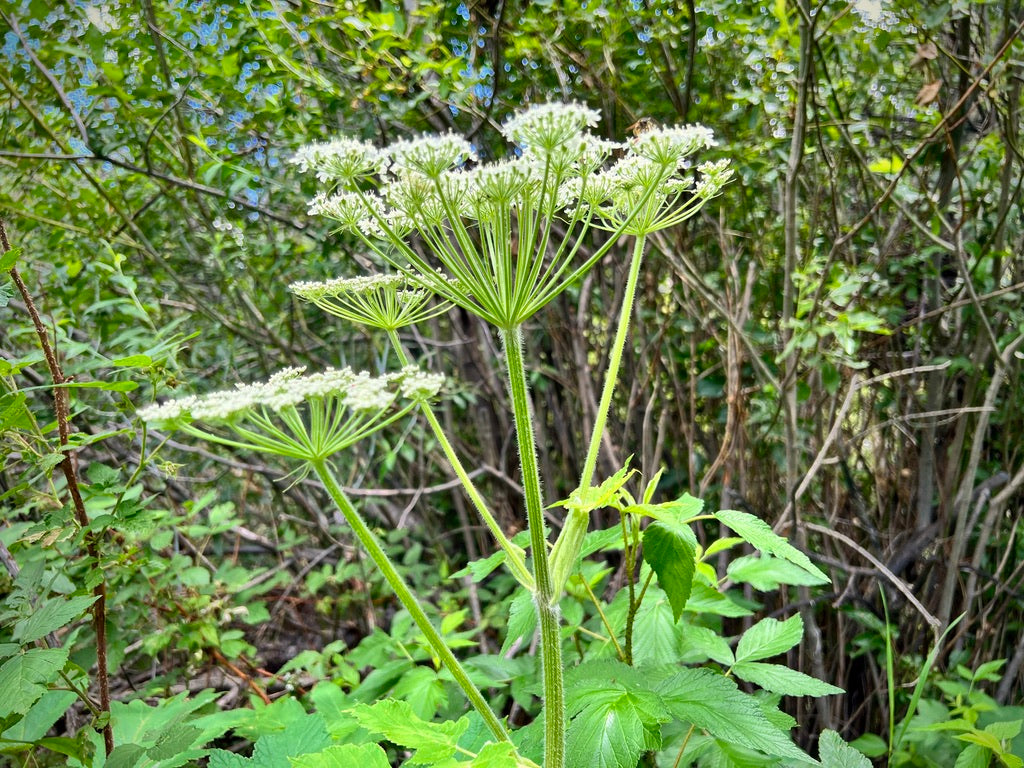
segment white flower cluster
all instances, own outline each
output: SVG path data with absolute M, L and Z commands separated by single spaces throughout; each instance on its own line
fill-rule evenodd
M 451 304 L 443 301 L 434 303 L 435 294 L 421 283 L 405 275 L 393 274 L 377 274 L 352 278 L 339 278 L 316 282 L 297 282 L 289 286 L 289 290 L 298 297 L 314 304 L 332 314 L 358 324 L 391 331 L 439 315 L 451 308 Z
M 430 375 L 421 373 L 417 368 L 411 367 L 399 373 L 375 377 L 366 372 L 354 372 L 350 368 L 338 369 L 329 368 L 322 372 L 304 375 L 305 368 L 287 368 L 277 373 L 265 382 L 237 385 L 234 389 L 178 399 L 140 409 L 137 414 L 147 423 L 186 421 L 229 422 L 256 409 L 278 412 L 307 400 L 336 398 L 350 411 L 380 411 L 390 407 L 400 392 L 404 393 L 410 387 L 419 397 L 429 389 L 422 382 Z M 441 375 L 433 390 L 421 397 L 434 396 L 444 381 Z
M 697 124 L 683 126 L 657 127 L 646 131 L 630 142 L 630 148 L 637 155 L 648 159 L 662 166 L 680 168 L 687 157 L 702 149 L 712 147 L 716 145 L 712 131 L 704 126 Z
M 728 181 L 732 178 L 734 172 L 730 165 L 728 160 L 720 160 L 715 162 L 703 163 L 696 168 L 702 175 L 695 189 L 695 194 L 704 199 L 709 199 L 717 195 Z
M 401 394 L 406 398 L 421 402 L 432 399 L 437 395 L 444 383 L 445 379 L 444 375 L 422 371 L 415 366 L 406 366 L 400 373 L 401 378 L 400 389 Z
M 346 184 L 382 171 L 386 165 L 386 157 L 371 144 L 348 138 L 341 138 L 332 141 L 305 145 L 298 150 L 289 162 L 298 166 L 302 172 L 313 171 L 321 182 L 339 181 Z
M 392 160 L 390 170 L 398 176 L 410 172 L 420 173 L 431 179 L 436 179 L 444 172 L 461 165 L 467 161 L 477 159 L 472 147 L 463 137 L 450 134 L 435 136 L 426 136 L 410 141 L 400 141 L 393 144 L 387 150 Z
M 508 140 L 523 146 L 547 151 L 557 148 L 582 133 L 584 129 L 596 126 L 601 116 L 597 111 L 578 104 L 548 103 L 531 107 L 508 120 L 502 127 L 502 133 Z

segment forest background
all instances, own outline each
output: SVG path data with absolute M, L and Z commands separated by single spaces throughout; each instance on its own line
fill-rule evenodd
M 0 297 L 0 490 L 4 563 L 0 589 L 14 595 L 20 573 L 46 574 L 48 590 L 64 595 L 61 643 L 89 670 L 97 646 L 86 616 L 97 562 L 107 575 L 111 687 L 122 701 L 166 691 L 228 689 L 237 704 L 383 664 L 401 641 L 386 590 L 347 542 L 335 541 L 317 488 L 280 482 L 279 466 L 171 438 L 154 458 L 134 410 L 166 395 L 205 391 L 263 378 L 285 365 L 377 367 L 386 353 L 367 337 L 305 308 L 286 290 L 290 282 L 363 274 L 368 262 L 356 243 L 305 211 L 316 186 L 286 162 L 301 144 L 346 135 L 381 143 L 427 131 L 465 134 L 484 152 L 503 152 L 496 126 L 522 104 L 578 100 L 602 112 L 601 134 L 622 140 L 640 119 L 711 126 L 737 177 L 697 218 L 655 236 L 637 306 L 603 469 L 609 475 L 630 456 L 646 478 L 666 466 L 660 492 L 754 513 L 807 551 L 834 578 L 831 588 L 779 588 L 757 607 L 763 617 L 800 610 L 806 635 L 787 663 L 846 690 L 845 695 L 788 702 L 804 747 L 825 727 L 857 740 L 902 716 L 929 648 L 939 655 L 918 714 L 937 721 L 1024 703 L 1024 544 L 1019 535 L 1024 483 L 1021 291 L 1024 286 L 1020 135 L 1024 16 L 1017 2 L 612 1 L 524 2 L 117 2 L 17 0 L 0 10 L 0 209 L 7 231 Z M 491 550 L 438 462 L 430 436 L 415 428 L 396 439 L 379 438 L 352 461 L 345 480 L 424 592 Z M 572 479 L 586 449 L 586 433 L 564 428 L 593 418 L 603 361 L 597 352 L 621 300 L 628 255 L 617 249 L 538 319 L 529 367 L 545 477 Z M 456 311 L 408 341 L 457 380 L 442 413 L 475 477 L 507 527 L 520 517 L 519 469 L 493 335 L 481 322 Z M 506 618 L 501 587 L 466 577 L 445 611 L 468 647 L 497 648 Z M 77 552 L 69 543 L 66 459 L 72 448 L 91 520 L 110 514 L 103 540 Z M 71 737 L 88 716 L 66 691 L 50 691 L 37 722 L 11 722 L 3 738 L 39 741 L 58 716 Z M 12 267 L 21 277 L 64 374 L 72 432 L 58 435 L 50 369 Z M 391 683 L 402 697 L 431 687 L 401 673 Z M 211 703 L 201 698 L 175 700 L 183 713 Z M 567 496 L 569 486 L 545 488 L 550 500 Z

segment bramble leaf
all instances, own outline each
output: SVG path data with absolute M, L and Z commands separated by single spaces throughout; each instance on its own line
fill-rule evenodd
M 784 622 L 769 618 L 763 619 L 746 631 L 740 639 L 735 652 L 737 662 L 750 661 L 767 658 L 786 652 L 800 641 L 803 631 L 802 620 L 799 614 L 795 614 Z
M 871 768 L 871 762 L 867 757 L 845 742 L 837 732 L 830 730 L 823 731 L 819 740 L 819 754 L 823 768 Z
M 761 591 L 773 591 L 781 585 L 813 586 L 822 584 L 821 579 L 795 564 L 783 559 L 761 554 L 740 557 L 732 561 L 727 568 L 727 574 L 733 581 L 747 583 Z
M 68 660 L 68 650 L 63 648 L 47 649 L 34 648 L 10 658 L 0 667 L 0 689 L 4 694 L 0 701 L 0 717 L 12 713 L 25 714 L 28 710 L 46 691 L 45 685 L 53 681 Z
M 740 691 L 732 680 L 704 668 L 683 668 L 659 682 L 657 688 L 665 705 L 672 715 L 707 731 L 716 738 L 780 757 L 787 757 L 817 763 L 793 743 L 785 732 L 772 724 L 761 710 L 754 698 Z
M 98 597 L 90 595 L 65 599 L 57 597 L 49 599 L 36 611 L 31 615 L 17 622 L 14 627 L 12 637 L 23 644 L 31 643 L 60 628 L 81 616 Z
M 823 696 L 844 693 L 842 689 L 810 676 L 782 665 L 759 662 L 744 661 L 735 663 L 731 671 L 741 679 L 751 682 L 770 692 L 791 696 Z
M 831 583 L 829 577 L 814 565 L 804 553 L 794 547 L 785 539 L 775 534 L 767 523 L 751 514 L 735 510 L 723 510 L 714 513 L 714 517 L 738 534 L 758 550 L 777 556 L 798 565 L 822 580 L 822 583 Z
M 646 528 L 643 537 L 643 557 L 651 566 L 657 575 L 659 584 L 666 594 L 672 609 L 674 620 L 679 621 L 691 592 L 696 558 L 696 538 L 691 528 L 686 525 L 656 521 Z

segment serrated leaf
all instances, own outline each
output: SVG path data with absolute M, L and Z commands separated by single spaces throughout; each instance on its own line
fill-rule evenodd
M 138 354 L 116 359 L 111 361 L 111 365 L 118 367 L 147 367 L 153 365 L 153 359 L 148 355 L 142 354 Z
M 742 679 L 755 684 L 768 691 L 790 696 L 821 696 L 845 693 L 844 690 L 813 677 L 781 665 L 758 662 L 744 661 L 735 663 L 731 671 Z
M 22 251 L 22 247 L 15 247 L 3 253 L 0 257 L 0 272 L 10 272 L 14 267 L 17 260 L 21 257 Z
M 729 549 L 745 541 L 740 537 L 725 537 L 712 542 L 703 553 L 702 559 L 707 559 L 721 552 Z
M 953 768 L 990 768 L 992 753 L 987 749 L 975 744 L 971 744 L 961 751 L 954 764 Z
M 1024 721 L 1018 720 L 994 722 L 988 725 L 984 728 L 985 732 L 990 733 L 1002 740 L 1010 740 L 1014 739 L 1020 734 Z
M 831 583 L 829 577 L 814 565 L 804 553 L 794 547 L 785 539 L 775 534 L 767 523 L 753 515 L 735 510 L 724 510 L 714 513 L 714 517 L 738 534 L 758 550 L 774 555 L 798 565 L 822 580 L 822 583 Z
M 694 581 L 692 591 L 686 607 L 688 613 L 708 613 L 721 616 L 734 618 L 752 615 L 752 611 L 733 601 L 730 597 L 715 590 L 700 581 Z
M 23 644 L 31 643 L 63 627 L 72 621 L 81 617 L 98 597 L 83 595 L 65 599 L 57 597 L 50 598 L 36 611 L 30 616 L 17 622 L 12 633 L 13 638 Z
M 288 758 L 292 768 L 352 768 L 356 766 L 360 768 L 391 768 L 386 753 L 383 748 L 376 744 L 344 744 L 331 746 L 320 752 Z
M 845 742 L 837 732 L 830 730 L 824 730 L 821 735 L 819 741 L 819 755 L 823 768 L 871 768 L 871 762 L 867 757 Z
M 732 680 L 703 668 L 683 668 L 662 681 L 656 686 L 668 710 L 676 717 L 708 731 L 712 735 L 719 739 L 776 756 L 816 762 L 794 744 L 785 732 L 773 725 L 763 713 L 754 698 L 740 691 Z
M 461 578 L 467 575 L 471 575 L 472 580 L 477 583 L 481 581 L 503 563 L 506 557 L 506 553 L 502 548 L 486 558 L 472 561 L 463 568 L 451 575 L 451 578 Z
M 768 617 L 755 624 L 742 635 L 737 646 L 735 654 L 737 662 L 750 661 L 772 657 L 785 652 L 800 642 L 803 631 L 802 619 L 798 613 L 783 622 Z
M 433 718 L 440 708 L 448 703 L 448 693 L 444 682 L 433 668 L 428 666 L 417 666 L 412 669 L 401 678 L 392 690 L 393 696 L 409 703 L 415 715 L 426 720 Z
M 410 765 L 431 763 L 451 758 L 455 752 L 458 740 L 468 727 L 469 721 L 464 717 L 458 720 L 439 723 L 428 722 L 415 715 L 409 703 L 386 698 L 372 705 L 360 704 L 352 710 L 364 728 L 398 745 L 415 751 L 406 763 Z
M 671 606 L 674 620 L 678 621 L 682 614 L 691 592 L 696 558 L 696 537 L 689 526 L 656 521 L 646 528 L 643 535 L 643 557 L 651 566 L 657 575 L 659 584 L 667 596 Z
M 516 641 L 532 636 L 536 628 L 537 620 L 536 610 L 530 593 L 523 589 L 512 601 L 509 608 L 509 616 L 505 639 L 501 650 L 502 654 L 506 653 Z
M 823 584 L 822 580 L 797 565 L 782 559 L 763 554 L 739 557 L 730 563 L 727 569 L 727 575 L 734 581 L 748 584 L 761 591 L 773 591 L 781 585 L 812 586 Z
M 192 748 L 201 740 L 202 732 L 198 727 L 184 723 L 176 723 L 161 733 L 157 737 L 154 745 L 146 750 L 146 756 L 155 761 L 167 760 Z
M 281 733 L 269 733 L 257 739 L 251 758 L 245 758 L 224 750 L 211 750 L 209 768 L 291 768 L 290 758 L 321 751 L 330 746 L 330 739 L 323 720 L 319 715 L 309 715 L 291 724 L 288 729 Z
M 595 696 L 572 720 L 566 733 L 567 763 L 570 768 L 634 768 L 643 753 L 661 746 L 660 724 L 669 719 L 658 697 L 648 691 L 629 691 L 621 689 L 615 692 L 609 691 L 604 696 Z
M 735 662 L 735 656 L 726 639 L 714 631 L 705 627 L 690 625 L 686 625 L 682 633 L 681 652 L 684 656 L 691 654 L 698 654 L 726 666 L 732 666 Z
M 5 716 L 12 712 L 24 715 L 28 710 L 46 691 L 45 685 L 56 679 L 57 675 L 67 662 L 68 650 L 63 648 L 47 649 L 34 648 L 10 658 L 0 667 L 0 691 L 4 692 L 0 699 L 0 716 Z
M 517 768 L 522 765 L 517 755 L 514 745 L 508 742 L 497 743 L 493 742 L 485 745 L 477 754 L 470 764 L 471 768 Z
M 105 768 L 134 768 L 142 763 L 145 752 L 145 748 L 140 745 L 132 743 L 117 745 L 106 759 L 105 764 Z

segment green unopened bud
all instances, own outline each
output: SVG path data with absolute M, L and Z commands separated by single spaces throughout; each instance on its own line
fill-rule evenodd
M 566 583 L 574 571 L 589 524 L 589 511 L 582 509 L 569 509 L 565 523 L 553 547 L 549 557 L 549 565 L 552 583 L 552 603 L 556 604 L 561 598 Z

